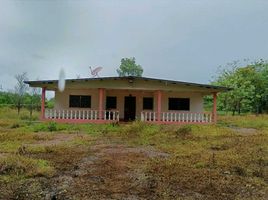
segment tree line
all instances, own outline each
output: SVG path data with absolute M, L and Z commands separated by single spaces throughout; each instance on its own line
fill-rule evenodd
M 215 85 L 228 87 L 232 89 L 231 91 L 219 94 L 218 99 L 218 110 L 228 112 L 232 111 L 232 115 L 250 112 L 258 114 L 263 113 L 268 113 L 268 61 L 259 60 L 243 66 L 238 60 L 221 67 L 211 84 Z M 5 106 L 10 105 L 17 108 L 19 114 L 21 109 L 23 106 L 29 110 L 31 116 L 34 109 L 39 110 L 41 105 L 41 90 L 37 88 L 30 88 L 23 82 L 28 80 L 27 73 L 23 73 L 15 76 L 16 81 L 16 85 L 13 92 L 0 92 L 0 105 Z M 142 76 L 143 68 L 137 64 L 135 58 L 124 58 L 121 60 L 121 64 L 117 70 L 118 76 Z M 205 106 L 210 107 L 212 103 L 212 99 L 211 96 L 205 98 Z M 53 106 L 53 98 L 49 103 L 49 107 Z
M 264 113 L 268 113 L 268 61 L 260 60 L 251 63 L 244 66 L 240 66 L 240 62 L 236 61 L 229 63 L 221 69 L 219 73 L 216 77 L 212 84 L 232 88 L 232 90 L 228 92 L 224 93 L 220 93 L 218 97 L 218 109 L 226 112 L 231 111 L 233 115 L 238 114 L 245 113 L 249 112 L 257 114 Z
M 33 110 L 40 110 L 41 97 L 41 93 L 40 89 L 36 88 L 30 88 L 23 82 L 27 80 L 28 80 L 27 73 L 25 72 L 21 74 L 17 74 L 15 77 L 16 81 L 16 84 L 13 91 L 5 92 L 6 91 L 0 92 L 0 106 L 9 107 L 14 107 L 17 109 L 18 113 L 19 114 L 22 108 L 26 108 L 28 109 L 30 113 L 30 117 L 32 117 Z

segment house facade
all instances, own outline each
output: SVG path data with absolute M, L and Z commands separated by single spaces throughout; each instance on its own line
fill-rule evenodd
M 58 80 L 28 81 L 24 82 L 33 87 L 42 87 L 42 99 L 41 120 L 51 120 L 59 122 L 82 123 L 108 123 L 120 121 L 128 121 L 139 120 L 151 123 L 165 124 L 174 123 L 212 123 L 217 121 L 217 114 L 216 107 L 217 93 L 221 92 L 228 91 L 228 88 L 208 85 L 168 80 L 140 77 L 105 77 L 101 78 L 73 79 L 67 79 L 65 83 L 65 88 L 63 92 L 58 91 Z M 45 101 L 46 91 L 55 91 L 55 105 L 53 109 L 49 109 L 45 108 Z M 203 112 L 203 97 L 206 95 L 213 95 L 213 110 L 210 112 Z

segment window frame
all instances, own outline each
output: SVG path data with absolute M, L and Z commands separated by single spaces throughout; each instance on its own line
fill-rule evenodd
M 169 97 L 168 100 L 168 110 L 171 111 L 190 111 L 191 106 L 190 99 L 190 98 L 174 97 Z M 180 105 L 183 105 L 179 102 L 182 100 L 186 100 L 188 101 L 186 107 L 187 105 L 187 110 L 186 108 L 185 110 L 185 105 L 182 106 Z M 177 105 L 174 106 L 178 107 L 174 109 L 174 107 L 173 105 L 171 109 L 171 102 L 170 102 L 171 100 L 176 101 L 177 101 Z
M 143 106 L 142 105 L 143 110 L 153 110 L 154 108 L 154 98 L 152 97 L 143 97 Z M 144 107 L 145 105 L 145 99 L 148 99 L 146 100 L 151 99 L 152 103 L 151 101 L 151 108 L 146 108 Z M 148 103 L 148 102 L 147 101 L 147 103 Z
M 117 109 L 117 97 L 115 96 L 106 96 L 106 106 L 105 106 L 107 110 L 113 110 Z M 115 107 L 107 107 L 108 98 L 115 98 Z
M 69 108 L 91 108 L 91 95 L 69 95 Z M 72 105 L 71 100 L 72 102 L 72 98 L 79 98 L 79 100 L 77 99 L 78 102 L 77 105 Z M 86 101 L 82 101 L 83 99 L 85 100 L 85 98 L 89 98 L 87 104 L 88 102 L 88 106 L 85 102 Z

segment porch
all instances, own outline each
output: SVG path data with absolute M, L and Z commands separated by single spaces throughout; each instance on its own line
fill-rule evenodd
M 49 109 L 45 108 L 45 104 L 46 88 L 42 88 L 42 99 L 41 120 L 62 122 L 67 123 L 111 123 L 118 122 L 122 120 L 126 121 L 139 120 L 147 123 L 166 124 L 179 124 L 192 123 L 199 124 L 216 123 L 217 119 L 216 108 L 217 93 L 213 93 L 213 108 L 212 112 L 201 112 L 193 110 L 185 111 L 181 111 L 167 110 L 167 101 L 168 94 L 161 90 L 146 92 L 146 93 L 135 90 L 128 91 L 124 93 L 121 90 L 113 91 L 102 88 L 98 88 L 95 93 L 95 97 L 93 99 L 95 102 L 93 108 L 75 108 L 67 107 L 63 108 L 57 107 L 53 109 Z M 149 95 L 152 100 L 153 98 L 152 105 L 153 110 L 146 110 L 142 109 L 142 98 L 148 98 Z M 114 104 L 114 109 L 107 109 L 107 101 L 106 97 L 110 97 L 112 94 L 120 101 Z M 131 112 L 133 117 L 131 118 L 126 117 L 126 111 L 131 107 L 135 108 Z M 127 100 L 134 98 L 132 104 L 134 106 L 126 107 Z M 71 96 L 63 96 L 67 99 Z
M 107 123 L 118 122 L 119 120 L 119 111 L 111 111 L 105 110 L 101 111 L 97 110 L 88 110 L 64 109 L 60 110 L 54 109 L 45 109 L 44 121 L 45 120 L 51 120 L 59 122 L 63 122 L 84 123 Z
M 105 110 L 101 111 L 97 110 L 69 110 L 45 109 L 45 115 L 44 120 L 52 120 L 60 122 L 88 123 L 93 122 L 91 123 L 119 122 L 120 118 L 119 111 L 113 111 Z M 174 123 L 209 123 L 213 122 L 212 117 L 212 113 L 206 112 L 164 112 L 160 113 L 160 119 L 157 112 L 142 111 L 140 114 L 140 120 L 144 122 L 153 123 L 165 124 Z

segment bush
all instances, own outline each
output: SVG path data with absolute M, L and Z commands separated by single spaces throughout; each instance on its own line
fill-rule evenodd
M 48 176 L 53 175 L 54 171 L 53 167 L 49 166 L 49 164 L 46 160 L 29 158 L 19 155 L 12 155 L 14 156 L 10 156 L 3 158 L 0 159 L 0 174 L 2 174 L 25 175 L 30 177 L 35 176 Z
M 17 122 L 14 123 L 9 127 L 13 129 L 21 127 L 19 126 L 21 125 Z
M 57 123 L 52 121 L 53 122 L 43 123 L 39 123 L 34 125 L 33 127 L 33 131 L 36 132 L 45 131 L 49 131 L 51 132 L 56 131 L 58 130 Z
M 178 129 L 175 131 L 176 137 L 185 138 L 191 135 L 192 131 L 192 126 L 190 125 L 184 125 L 182 126 Z
M 246 176 L 247 172 L 246 174 L 246 171 L 243 167 L 239 166 L 234 166 L 232 169 L 232 171 L 236 174 L 240 176 Z
M 122 134 L 125 135 L 132 137 L 136 137 L 141 133 L 142 133 L 144 129 L 149 125 L 139 121 L 136 121 L 132 123 L 125 126 L 121 131 Z
M 57 126 L 56 122 L 49 122 L 47 126 L 47 127 L 50 132 L 57 131 Z

